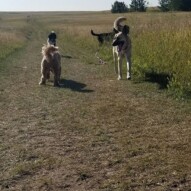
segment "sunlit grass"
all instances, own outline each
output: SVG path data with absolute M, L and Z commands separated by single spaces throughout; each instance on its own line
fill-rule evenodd
M 0 45 L 1 43 L 0 50 L 0 61 L 6 58 L 6 57 L 24 46 L 26 42 L 27 36 L 31 27 L 28 25 L 27 20 L 27 15 L 25 14 L 16 14 L 14 15 L 10 13 L 5 14 L 1 13 L 0 16 L 1 23 L 0 24 Z
M 168 89 L 172 91 L 177 97 L 182 97 L 191 93 L 191 87 L 190 83 L 191 79 L 190 75 L 191 69 L 191 19 L 190 13 L 147 13 L 139 14 L 133 13 L 123 14 L 127 19 L 126 24 L 130 25 L 130 35 L 132 40 L 133 50 L 133 79 L 144 81 L 146 73 L 166 74 L 169 78 Z M 40 13 L 38 17 L 39 21 L 47 30 L 47 35 L 51 30 L 55 30 L 58 34 L 58 44 L 62 50 L 69 51 L 69 46 L 65 47 L 65 42 L 70 45 L 71 43 L 71 48 L 70 52 L 80 52 L 80 58 L 89 63 L 96 62 L 95 54 L 98 50 L 101 58 L 113 66 L 112 50 L 111 43 L 108 43 L 100 48 L 97 39 L 90 34 L 91 29 L 98 33 L 105 32 L 111 32 L 113 28 L 113 22 L 117 17 L 123 15 L 116 14 L 112 14 L 108 12 L 74 12 L 76 13 L 70 12 L 61 13 L 50 14 L 48 18 L 46 14 Z M 24 40 L 23 36 L 26 37 L 27 29 L 26 15 L 18 14 L 17 17 L 10 16 L 6 18 L 6 23 L 4 17 L 1 18 L 4 28 L 8 27 L 8 32 L 1 28 L 0 41 L 1 45 L 0 52 L 0 59 L 4 59 L 8 55 L 15 50 L 23 46 Z M 15 26 L 19 32 L 14 30 Z
M 133 46 L 133 67 L 134 79 L 144 80 L 146 73 L 166 74 L 169 78 L 168 88 L 179 97 L 187 95 L 191 91 L 191 87 L 190 83 L 191 79 L 191 75 L 189 75 L 191 71 L 191 21 L 190 23 L 191 17 L 190 13 L 149 13 L 137 14 L 134 13 L 130 14 L 124 14 L 127 18 L 126 24 L 130 25 L 130 34 Z M 59 31 L 60 39 L 59 38 L 60 45 L 64 47 L 64 42 L 69 41 L 76 45 L 76 50 L 81 50 L 91 57 L 98 50 L 103 59 L 112 64 L 113 61 L 112 56 L 112 50 L 111 43 L 101 47 L 98 46 L 97 38 L 91 36 L 90 31 L 92 29 L 97 32 L 112 32 L 113 20 L 120 15 L 111 14 L 107 13 L 100 13 L 96 15 L 96 13 L 90 13 L 84 14 L 80 13 L 76 15 L 69 14 L 64 18 L 62 22 L 52 22 L 50 18 L 48 22 L 52 24 L 48 27 Z
M 4 59 L 5 58 L 14 51 L 22 47 L 24 43 L 25 39 L 21 37 L 17 36 L 17 34 L 15 33 L 6 32 L 2 32 L 0 35 L 0 45 L 1 43 L 0 50 L 0 60 Z
M 170 76 L 169 83 L 169 89 L 176 93 L 176 96 L 182 97 L 191 91 L 190 86 L 190 82 L 191 78 L 189 74 L 191 71 L 190 65 L 191 57 L 191 30 L 190 15 L 186 13 L 184 14 L 180 14 L 171 14 L 157 15 L 155 22 L 153 22 L 154 18 L 151 19 L 149 24 L 148 22 L 141 31 L 136 29 L 133 34 L 133 47 L 134 52 L 133 56 L 134 64 L 134 73 L 140 77 L 144 77 L 146 72 L 151 72 L 160 74 L 164 73 Z M 136 31 L 137 30 L 139 34 Z

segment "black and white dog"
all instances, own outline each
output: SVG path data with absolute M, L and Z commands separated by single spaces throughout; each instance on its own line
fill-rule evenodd
M 129 26 L 125 25 L 123 26 L 122 27 L 121 22 L 126 20 L 126 18 L 124 17 L 118 17 L 114 22 L 114 29 L 116 32 L 115 36 L 114 36 L 112 45 L 113 47 L 113 54 L 115 67 L 115 71 L 118 75 L 118 80 L 121 80 L 122 78 L 122 63 L 123 57 L 126 57 L 127 63 L 127 79 L 130 80 L 131 78 L 131 48 L 132 50 L 131 44 L 131 40 L 128 34 L 129 34 Z M 118 66 L 117 64 L 118 61 Z

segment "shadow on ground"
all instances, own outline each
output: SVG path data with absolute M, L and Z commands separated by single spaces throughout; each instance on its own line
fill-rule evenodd
M 61 79 L 60 83 L 63 85 L 60 87 L 65 88 L 67 88 L 73 90 L 71 91 L 76 91 L 84 93 L 90 93 L 94 91 L 95 90 L 85 89 L 87 85 L 79 82 L 77 82 L 73 80 Z
M 171 78 L 169 74 L 162 73 L 148 72 L 145 74 L 145 81 L 149 82 L 156 83 L 159 85 L 159 89 L 166 89 L 168 86 L 170 79 Z

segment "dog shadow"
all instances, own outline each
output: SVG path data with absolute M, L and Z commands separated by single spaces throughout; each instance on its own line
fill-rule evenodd
M 67 88 L 73 90 L 71 91 L 75 91 L 85 93 L 90 93 L 94 91 L 95 90 L 85 89 L 87 85 L 79 82 L 77 82 L 73 80 L 61 79 L 60 83 L 62 84 L 61 87 L 63 88 Z
M 145 81 L 153 83 L 157 83 L 159 85 L 159 89 L 167 89 L 168 87 L 169 82 L 171 77 L 169 74 L 164 73 L 148 72 L 146 73 L 145 74 Z

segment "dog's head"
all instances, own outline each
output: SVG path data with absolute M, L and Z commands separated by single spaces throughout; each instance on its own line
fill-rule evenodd
M 112 46 L 119 46 L 119 51 L 125 42 L 127 38 L 127 36 L 129 33 L 129 26 L 125 25 L 124 26 L 120 24 L 123 21 L 127 19 L 124 17 L 121 17 L 117 18 L 114 22 L 114 29 L 113 29 L 115 33 L 115 37 L 114 35 Z
M 126 25 L 125 25 L 122 30 L 122 31 L 116 33 L 113 39 L 112 46 L 117 46 L 119 52 L 121 51 L 124 44 L 124 42 L 125 44 L 127 40 L 127 36 L 129 32 L 129 27 Z

